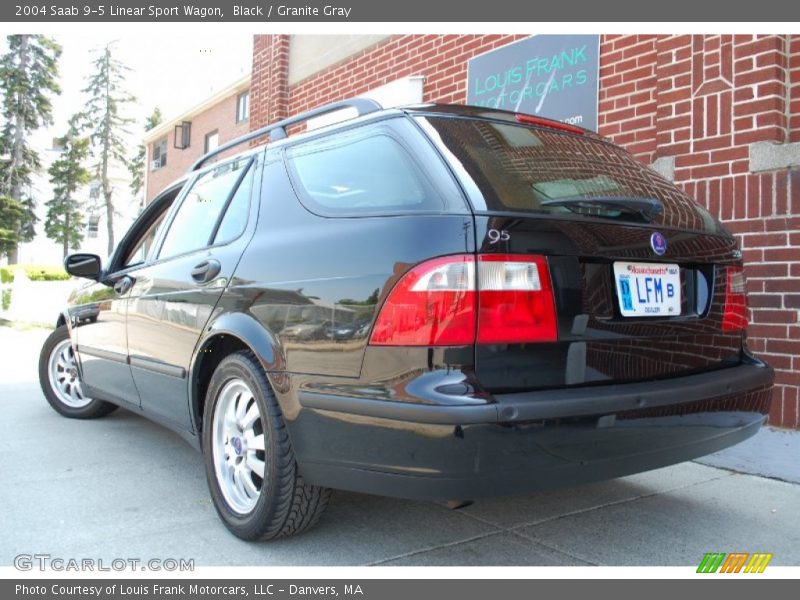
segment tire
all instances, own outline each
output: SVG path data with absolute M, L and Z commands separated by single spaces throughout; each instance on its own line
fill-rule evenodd
M 202 438 L 207 480 L 213 503 L 224 524 L 235 536 L 248 541 L 273 539 L 295 535 L 307 530 L 317 523 L 327 506 L 331 493 L 329 489 L 306 484 L 301 479 L 281 411 L 263 368 L 251 352 L 241 351 L 230 355 L 219 363 L 210 381 L 205 401 Z
M 67 418 L 88 419 L 98 418 L 113 412 L 118 406 L 101 400 L 84 397 L 82 392 L 79 372 L 75 363 L 74 354 L 67 326 L 63 325 L 53 330 L 44 343 L 39 358 L 39 379 L 41 388 L 49 404 L 59 413 Z

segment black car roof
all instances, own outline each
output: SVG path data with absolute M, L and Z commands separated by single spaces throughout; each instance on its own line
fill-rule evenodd
M 528 115 L 532 122 L 522 120 L 519 113 L 499 109 L 466 105 L 429 103 L 390 108 L 385 108 L 373 100 L 366 98 L 354 98 L 324 105 L 265 126 L 236 138 L 201 156 L 189 169 L 188 173 L 199 170 L 209 159 L 248 141 L 269 136 L 269 141 L 240 154 L 246 153 L 288 138 L 286 129 L 322 115 L 348 109 L 355 109 L 357 113 L 356 117 L 330 124 L 324 128 L 329 132 L 351 125 L 352 120 L 364 117 L 368 120 L 380 117 L 388 113 L 416 115 L 433 115 L 452 116 L 500 121 L 516 124 L 522 123 L 542 127 L 550 126 L 555 129 L 566 129 L 599 140 L 604 139 L 591 130 L 536 115 Z

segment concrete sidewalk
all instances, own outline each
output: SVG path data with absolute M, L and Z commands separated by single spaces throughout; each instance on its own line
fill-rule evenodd
M 209 499 L 201 456 L 174 434 L 123 409 L 95 422 L 63 419 L 46 404 L 36 378 L 37 355 L 47 330 L 18 331 L 0 326 L 0 396 L 5 417 L 0 421 L 0 452 L 3 458 L 0 492 L 0 565 L 10 565 L 18 553 L 45 553 L 62 558 L 192 558 L 199 565 L 697 565 L 707 551 L 772 551 L 774 565 L 800 565 L 800 488 L 790 467 L 777 467 L 787 452 L 797 459 L 797 433 L 765 430 L 750 442 L 703 460 L 610 481 L 565 489 L 481 501 L 457 512 L 439 505 L 336 491 L 321 524 L 305 535 L 269 543 L 246 543 L 232 536 L 220 522 Z M 735 471 L 760 470 L 785 481 Z
M 800 484 L 800 431 L 778 429 L 767 426 L 762 428 L 759 433 L 742 443 L 712 455 L 698 459 L 698 463 L 721 468 L 740 473 L 745 473 Z

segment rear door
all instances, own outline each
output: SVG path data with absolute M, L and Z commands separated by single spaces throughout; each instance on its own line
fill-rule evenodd
M 739 363 L 743 328 L 723 326 L 728 274 L 736 277 L 740 256 L 735 241 L 708 213 L 676 187 L 635 161 L 628 153 L 604 141 L 567 127 L 530 126 L 500 112 L 497 119 L 476 119 L 449 115 L 418 117 L 418 121 L 441 150 L 468 192 L 475 211 L 478 252 L 483 254 L 544 255 L 552 284 L 557 323 L 557 340 L 507 344 L 479 344 L 476 348 L 476 370 L 482 385 L 496 392 L 606 382 L 621 382 L 673 376 Z
M 361 371 L 372 323 L 385 294 L 402 271 L 433 256 L 474 251 L 473 217 L 456 183 L 430 143 L 402 113 L 374 121 L 291 138 L 282 146 L 273 146 L 272 152 L 285 162 L 268 161 L 264 168 L 263 226 L 237 272 L 243 281 L 257 281 L 263 289 L 248 308 L 281 342 L 287 371 L 357 378 Z M 253 295 L 252 287 L 240 291 L 245 298 Z M 280 258 L 266 262 L 264 256 Z
M 132 376 L 141 397 L 142 408 L 156 418 L 183 429 L 190 428 L 188 405 L 188 375 L 191 357 L 201 333 L 233 273 L 253 231 L 257 208 L 251 199 L 257 180 L 257 158 L 241 157 L 214 166 L 203 171 L 189 184 L 161 240 L 155 260 L 137 272 L 131 287 L 127 317 L 127 336 Z

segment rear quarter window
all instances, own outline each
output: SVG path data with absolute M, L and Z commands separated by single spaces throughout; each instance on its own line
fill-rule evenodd
M 414 126 L 403 119 L 394 119 L 392 123 L 384 122 L 333 134 L 320 139 L 296 145 L 286 150 L 286 161 L 295 191 L 303 204 L 312 212 L 326 216 L 351 216 L 410 213 L 437 213 L 445 211 L 455 205 L 466 208 L 459 190 L 434 150 Z

